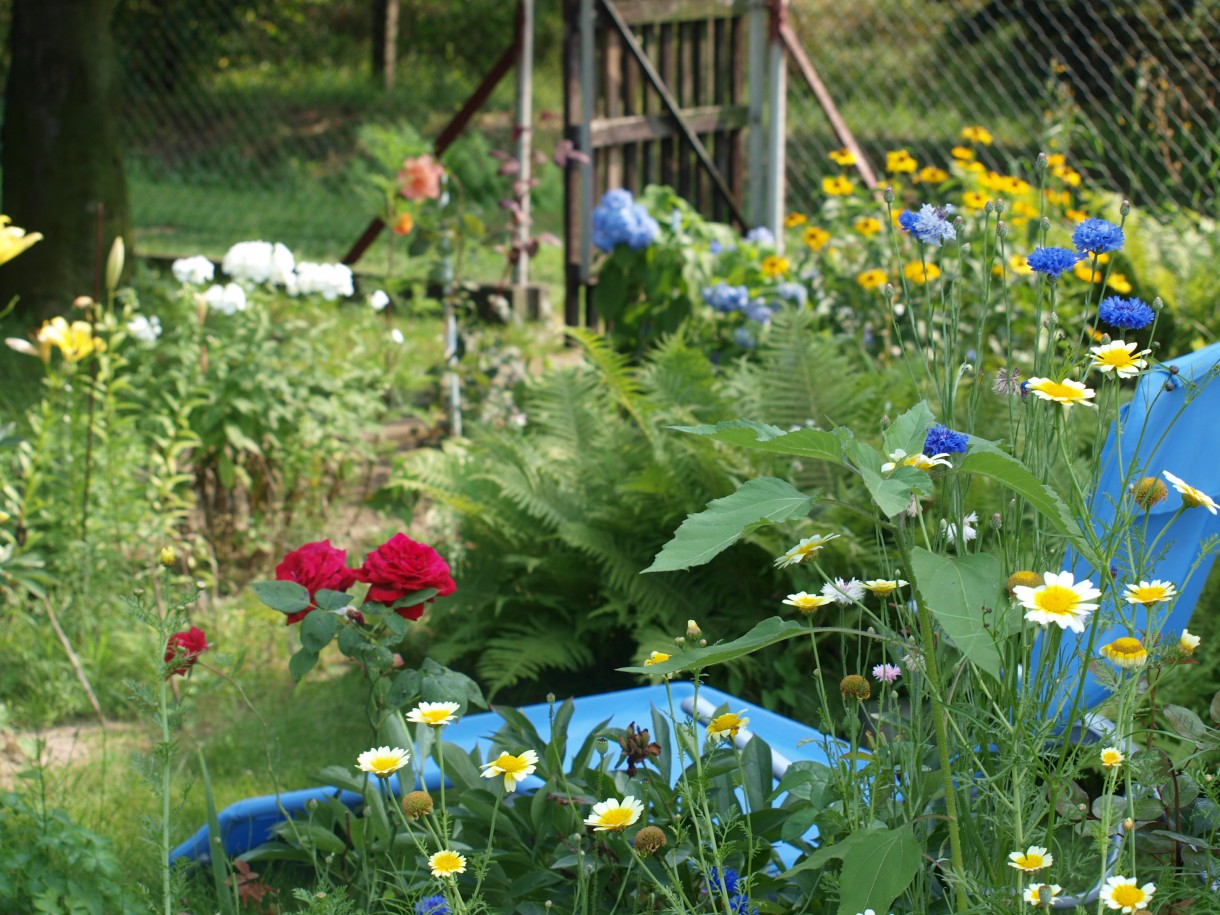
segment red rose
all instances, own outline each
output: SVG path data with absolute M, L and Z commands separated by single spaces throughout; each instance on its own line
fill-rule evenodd
M 208 648 L 205 632 L 193 625 L 188 631 L 175 633 L 168 638 L 164 660 L 167 665 L 172 665 L 167 674 L 167 679 L 174 675 L 184 675 L 195 663 L 202 652 Z
M 308 590 L 311 602 L 309 608 L 286 616 L 286 625 L 298 622 L 316 607 L 313 599 L 319 590 L 346 592 L 357 579 L 357 572 L 346 567 L 346 551 L 333 548 L 328 540 L 308 543 L 286 555 L 275 571 L 276 580 L 297 582 Z
M 448 564 L 432 547 L 417 542 L 399 532 L 384 544 L 368 555 L 362 567 L 355 572 L 357 579 L 370 585 L 366 600 L 389 605 L 409 594 L 434 587 L 442 597 L 452 594 L 456 589 Z M 421 603 L 410 607 L 400 607 L 394 612 L 407 619 L 416 620 L 422 615 L 425 605 Z

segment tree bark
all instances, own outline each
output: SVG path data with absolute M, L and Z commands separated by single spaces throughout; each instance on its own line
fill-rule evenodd
M 28 231 L 42 231 L 44 240 L 0 269 L 0 303 L 20 294 L 19 312 L 34 319 L 66 310 L 75 296 L 95 293 L 95 283 L 114 237 L 122 235 L 131 251 L 127 191 L 117 114 L 120 88 L 110 23 L 116 0 L 13 0 L 10 40 L 10 64 L 2 132 L 3 212 Z

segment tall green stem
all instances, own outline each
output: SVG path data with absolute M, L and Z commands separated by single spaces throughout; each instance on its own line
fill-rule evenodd
M 160 750 L 161 788 L 161 857 L 163 902 L 165 915 L 175 915 L 171 888 L 170 853 L 171 855 L 170 834 L 171 805 L 170 798 L 170 738 L 168 696 L 168 675 L 162 675 L 160 685 L 160 706 L 161 744 Z M 163 645 L 167 639 L 163 622 L 161 634 Z

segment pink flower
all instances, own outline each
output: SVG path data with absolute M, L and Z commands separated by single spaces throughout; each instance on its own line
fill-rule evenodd
M 397 177 L 400 194 L 407 200 L 412 201 L 439 198 L 441 179 L 444 175 L 444 167 L 433 159 L 430 154 L 418 157 L 405 159 Z
M 885 663 L 875 666 L 872 670 L 873 677 L 880 682 L 889 683 L 895 682 L 901 675 L 901 669 L 895 665 Z

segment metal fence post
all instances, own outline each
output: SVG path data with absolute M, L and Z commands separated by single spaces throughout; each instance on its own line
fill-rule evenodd
M 767 0 L 753 0 L 748 17 L 748 90 L 747 169 L 748 220 L 751 227 L 766 224 L 765 178 L 764 168 L 766 150 L 764 128 L 764 108 L 766 73 L 767 25 Z
M 516 288 L 514 310 L 519 316 L 525 309 L 530 266 L 525 247 L 530 237 L 532 161 L 533 149 L 532 104 L 534 40 L 534 0 L 520 0 L 520 33 L 518 38 L 517 85 L 516 113 L 518 176 L 523 193 L 518 196 L 520 207 L 517 231 L 518 257 L 514 265 L 513 280 Z
M 771 0 L 768 35 L 768 98 L 766 207 L 765 223 L 775 237 L 778 248 L 782 252 L 785 235 L 783 223 L 784 217 L 787 126 L 786 108 L 787 98 L 787 62 L 785 45 L 782 39 L 782 30 L 787 13 L 787 0 Z

